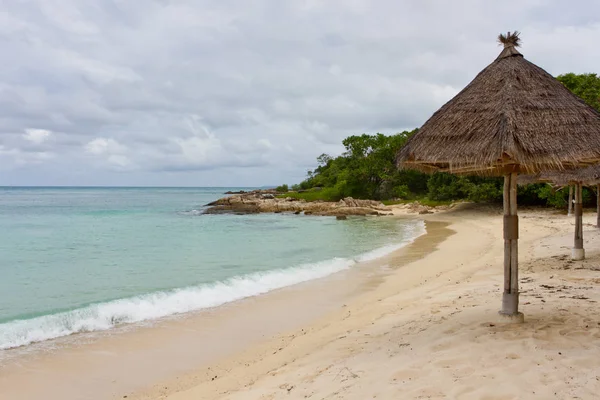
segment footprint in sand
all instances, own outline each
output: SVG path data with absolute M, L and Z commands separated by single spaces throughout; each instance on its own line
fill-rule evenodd
M 581 330 L 563 329 L 558 331 L 559 335 L 563 336 L 572 337 L 581 337 L 590 336 L 590 332 Z
M 397 372 L 392 376 L 392 380 L 394 381 L 398 381 L 402 382 L 412 380 L 418 378 L 420 378 L 426 375 L 427 375 L 426 370 L 408 369 L 404 369 Z
M 448 341 L 437 344 L 430 347 L 431 352 L 438 352 L 450 349 L 455 347 L 457 343 L 453 340 L 448 340 Z

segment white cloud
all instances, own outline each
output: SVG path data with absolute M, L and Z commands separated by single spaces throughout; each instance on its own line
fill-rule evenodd
M 135 170 L 137 167 L 136 163 L 130 159 L 128 155 L 129 149 L 117 141 L 111 138 L 104 138 L 103 137 L 93 139 L 85 145 L 85 152 L 94 155 L 99 162 L 101 167 L 103 165 L 111 170 L 126 171 Z
M 69 33 L 79 35 L 88 35 L 95 34 L 99 32 L 98 28 L 92 23 L 88 21 L 76 7 L 73 7 L 74 4 L 64 3 L 60 6 L 50 1 L 42 1 L 40 3 L 41 9 L 48 19 L 52 21 L 57 27 L 64 30 Z
M 199 163 L 201 164 L 205 164 L 213 160 L 217 161 L 222 151 L 221 142 L 213 136 L 207 136 L 205 137 L 175 138 L 174 141 L 180 148 L 184 160 L 193 164 Z
M 8 149 L 0 145 L 0 166 L 3 170 L 10 166 L 19 168 L 24 166 L 39 165 L 52 160 L 55 158 L 55 154 L 47 151 L 25 151 L 15 148 Z
M 126 151 L 126 147 L 122 145 L 115 140 L 111 138 L 96 138 L 86 144 L 85 149 L 87 152 L 95 155 L 112 154 L 117 154 Z
M 99 84 L 107 84 L 113 81 L 134 82 L 143 80 L 137 73 L 130 68 L 108 63 L 88 57 L 73 51 L 66 50 L 62 50 L 57 54 L 59 62 L 67 69 L 71 69 L 74 73 L 78 73 L 93 82 Z
M 125 156 L 116 154 L 113 154 L 108 157 L 107 161 L 111 164 L 118 167 L 123 168 L 127 168 L 132 166 L 132 161 Z
M 49 130 L 41 129 L 33 129 L 25 129 L 23 136 L 26 140 L 35 144 L 41 144 L 48 140 L 52 134 Z
M 267 139 L 262 138 L 264 139 L 259 139 L 257 142 L 258 144 L 266 149 L 274 149 L 274 145 Z

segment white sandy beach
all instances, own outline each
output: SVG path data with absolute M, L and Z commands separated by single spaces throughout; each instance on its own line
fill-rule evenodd
M 581 263 L 569 261 L 574 219 L 552 210 L 521 210 L 520 270 L 521 306 L 526 322 L 518 326 L 496 323 L 501 300 L 502 268 L 502 221 L 500 208 L 466 205 L 448 212 L 426 216 L 429 234 L 416 240 L 413 244 L 361 272 L 335 276 L 234 304 L 210 315 L 193 316 L 81 344 L 75 348 L 28 359 L 0 370 L 0 398 L 19 399 L 76 399 L 108 398 L 188 400 L 207 399 L 413 399 L 425 398 L 472 399 L 593 399 L 600 393 L 600 318 L 597 307 L 600 300 L 600 230 L 592 226 L 596 214 L 584 214 L 584 231 L 587 259 Z
M 375 290 L 366 293 L 325 319 L 231 358 L 133 398 L 181 400 L 204 399 L 408 399 L 432 398 L 485 399 L 593 399 L 600 393 L 600 319 L 597 303 L 600 299 L 600 232 L 591 225 L 595 215 L 584 215 L 587 261 L 570 262 L 573 219 L 547 211 L 524 211 L 521 218 L 521 307 L 527 321 L 521 325 L 496 324 L 496 313 L 500 306 L 502 275 L 501 216 L 469 210 L 435 216 L 435 220 L 447 220 L 455 234 L 439 245 L 438 249 L 424 258 L 396 270 Z

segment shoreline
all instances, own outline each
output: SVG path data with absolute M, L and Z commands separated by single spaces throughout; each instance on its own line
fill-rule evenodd
M 63 393 L 61 398 L 70 398 L 80 391 L 87 394 L 85 398 L 101 398 L 148 387 L 157 380 L 163 380 L 226 356 L 263 341 L 267 337 L 301 326 L 339 307 L 358 292 L 372 289 L 386 272 L 381 270 L 393 254 L 399 253 L 412 244 L 408 243 L 391 253 L 373 260 L 363 261 L 345 270 L 323 277 L 276 289 L 269 292 L 237 300 L 215 307 L 138 323 L 119 326 L 109 330 L 75 334 L 4 351 L 9 354 L 0 365 L 0 397 L 18 395 L 24 398 L 37 398 L 44 392 Z M 136 368 L 135 377 L 121 385 L 113 379 L 106 379 L 112 383 L 110 390 L 97 387 L 94 376 L 114 375 L 114 379 Z M 164 365 L 158 370 L 140 370 L 139 366 L 156 360 L 157 355 L 148 355 L 157 346 L 163 346 L 160 357 L 173 359 L 170 366 Z M 185 355 L 187 347 L 198 340 L 219 345 L 223 348 L 191 352 L 184 363 L 172 357 Z M 242 319 L 252 315 L 262 322 L 262 327 L 252 334 L 239 338 L 239 332 L 244 330 Z M 35 387 L 24 390 L 27 386 L 22 382 L 39 382 Z M 222 335 L 224 331 L 236 333 L 223 341 Z M 68 387 L 75 378 L 81 383 L 75 388 Z M 428 231 L 410 241 L 413 242 L 428 235 Z M 57 373 L 30 373 L 36 371 L 61 371 Z M 131 356 L 121 357 L 122 352 L 131 352 Z M 295 310 L 293 315 L 288 315 L 290 308 Z

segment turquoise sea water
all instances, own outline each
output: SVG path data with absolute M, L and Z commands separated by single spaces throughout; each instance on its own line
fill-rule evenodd
M 329 217 L 275 214 L 249 215 L 200 215 L 204 204 L 223 196 L 223 192 L 234 188 L 0 188 L 0 351 L 75 333 L 109 329 L 119 324 L 138 322 L 210 307 L 323 276 L 352 267 L 358 262 L 382 256 L 400 247 L 424 231 L 423 222 L 383 218 L 351 218 L 342 222 Z

